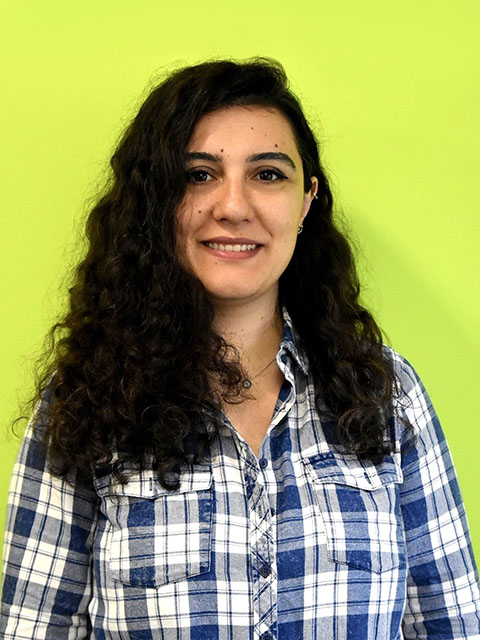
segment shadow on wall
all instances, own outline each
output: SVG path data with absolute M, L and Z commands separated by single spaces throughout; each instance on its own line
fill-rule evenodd
M 475 400 L 478 396 L 478 386 L 480 378 L 480 336 L 469 327 L 469 318 L 464 318 L 456 312 L 455 306 L 446 298 L 441 297 L 438 286 L 431 286 L 425 273 L 415 267 L 407 252 L 389 242 L 389 237 L 381 236 L 367 217 L 360 214 L 349 215 L 354 221 L 353 241 L 357 248 L 360 276 L 362 282 L 365 302 L 375 313 L 379 323 L 385 331 L 388 343 L 410 360 L 421 376 L 434 402 L 457 458 L 471 459 L 473 465 L 473 450 L 480 448 L 480 436 L 478 430 L 470 428 L 477 421 Z M 458 287 L 462 286 L 462 271 L 457 266 L 459 275 Z M 466 478 L 467 483 L 473 483 L 470 472 L 470 479 Z M 465 273 L 464 278 L 474 277 Z

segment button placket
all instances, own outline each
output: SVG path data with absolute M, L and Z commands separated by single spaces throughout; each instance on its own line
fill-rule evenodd
M 275 542 L 272 530 L 272 518 L 268 496 L 265 486 L 265 479 L 263 474 L 257 471 L 256 481 L 249 497 L 251 553 L 254 581 L 255 637 L 259 637 L 266 627 L 271 629 L 276 623 L 276 602 L 277 576 L 274 568 L 275 548 Z M 262 466 L 259 460 L 257 468 Z

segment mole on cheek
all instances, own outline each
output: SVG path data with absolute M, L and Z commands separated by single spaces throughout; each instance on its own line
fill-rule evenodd
M 220 151 L 222 154 L 224 151 L 223 147 Z
M 278 148 L 278 144 L 275 144 L 275 147 Z
M 198 211 L 199 214 L 203 212 L 202 211 L 200 208 Z

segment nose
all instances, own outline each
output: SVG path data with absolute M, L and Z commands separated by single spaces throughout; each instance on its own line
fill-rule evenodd
M 216 220 L 230 222 L 237 224 L 246 221 L 251 220 L 253 213 L 252 204 L 248 192 L 248 188 L 243 179 L 239 177 L 230 177 L 225 179 L 216 191 L 216 198 L 213 207 L 213 215 Z

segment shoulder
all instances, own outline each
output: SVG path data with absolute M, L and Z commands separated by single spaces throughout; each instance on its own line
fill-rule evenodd
M 447 447 L 445 436 L 436 412 L 429 395 L 421 379 L 412 364 L 404 357 L 390 347 L 384 346 L 384 354 L 391 362 L 394 374 L 394 384 L 392 404 L 397 443 L 402 447 L 408 441 L 417 448 L 426 452 L 432 448 L 441 445 L 441 448 Z
M 397 391 L 406 396 L 417 390 L 419 385 L 423 386 L 419 376 L 411 363 L 404 357 L 388 345 L 383 345 L 383 351 L 385 359 L 391 364 L 393 370 L 395 383 L 397 387 Z
M 393 372 L 393 404 L 396 413 L 409 414 L 413 418 L 418 411 L 434 413 L 431 401 L 420 377 L 413 365 L 403 356 L 389 346 L 384 345 L 383 348 L 386 359 L 390 362 Z

